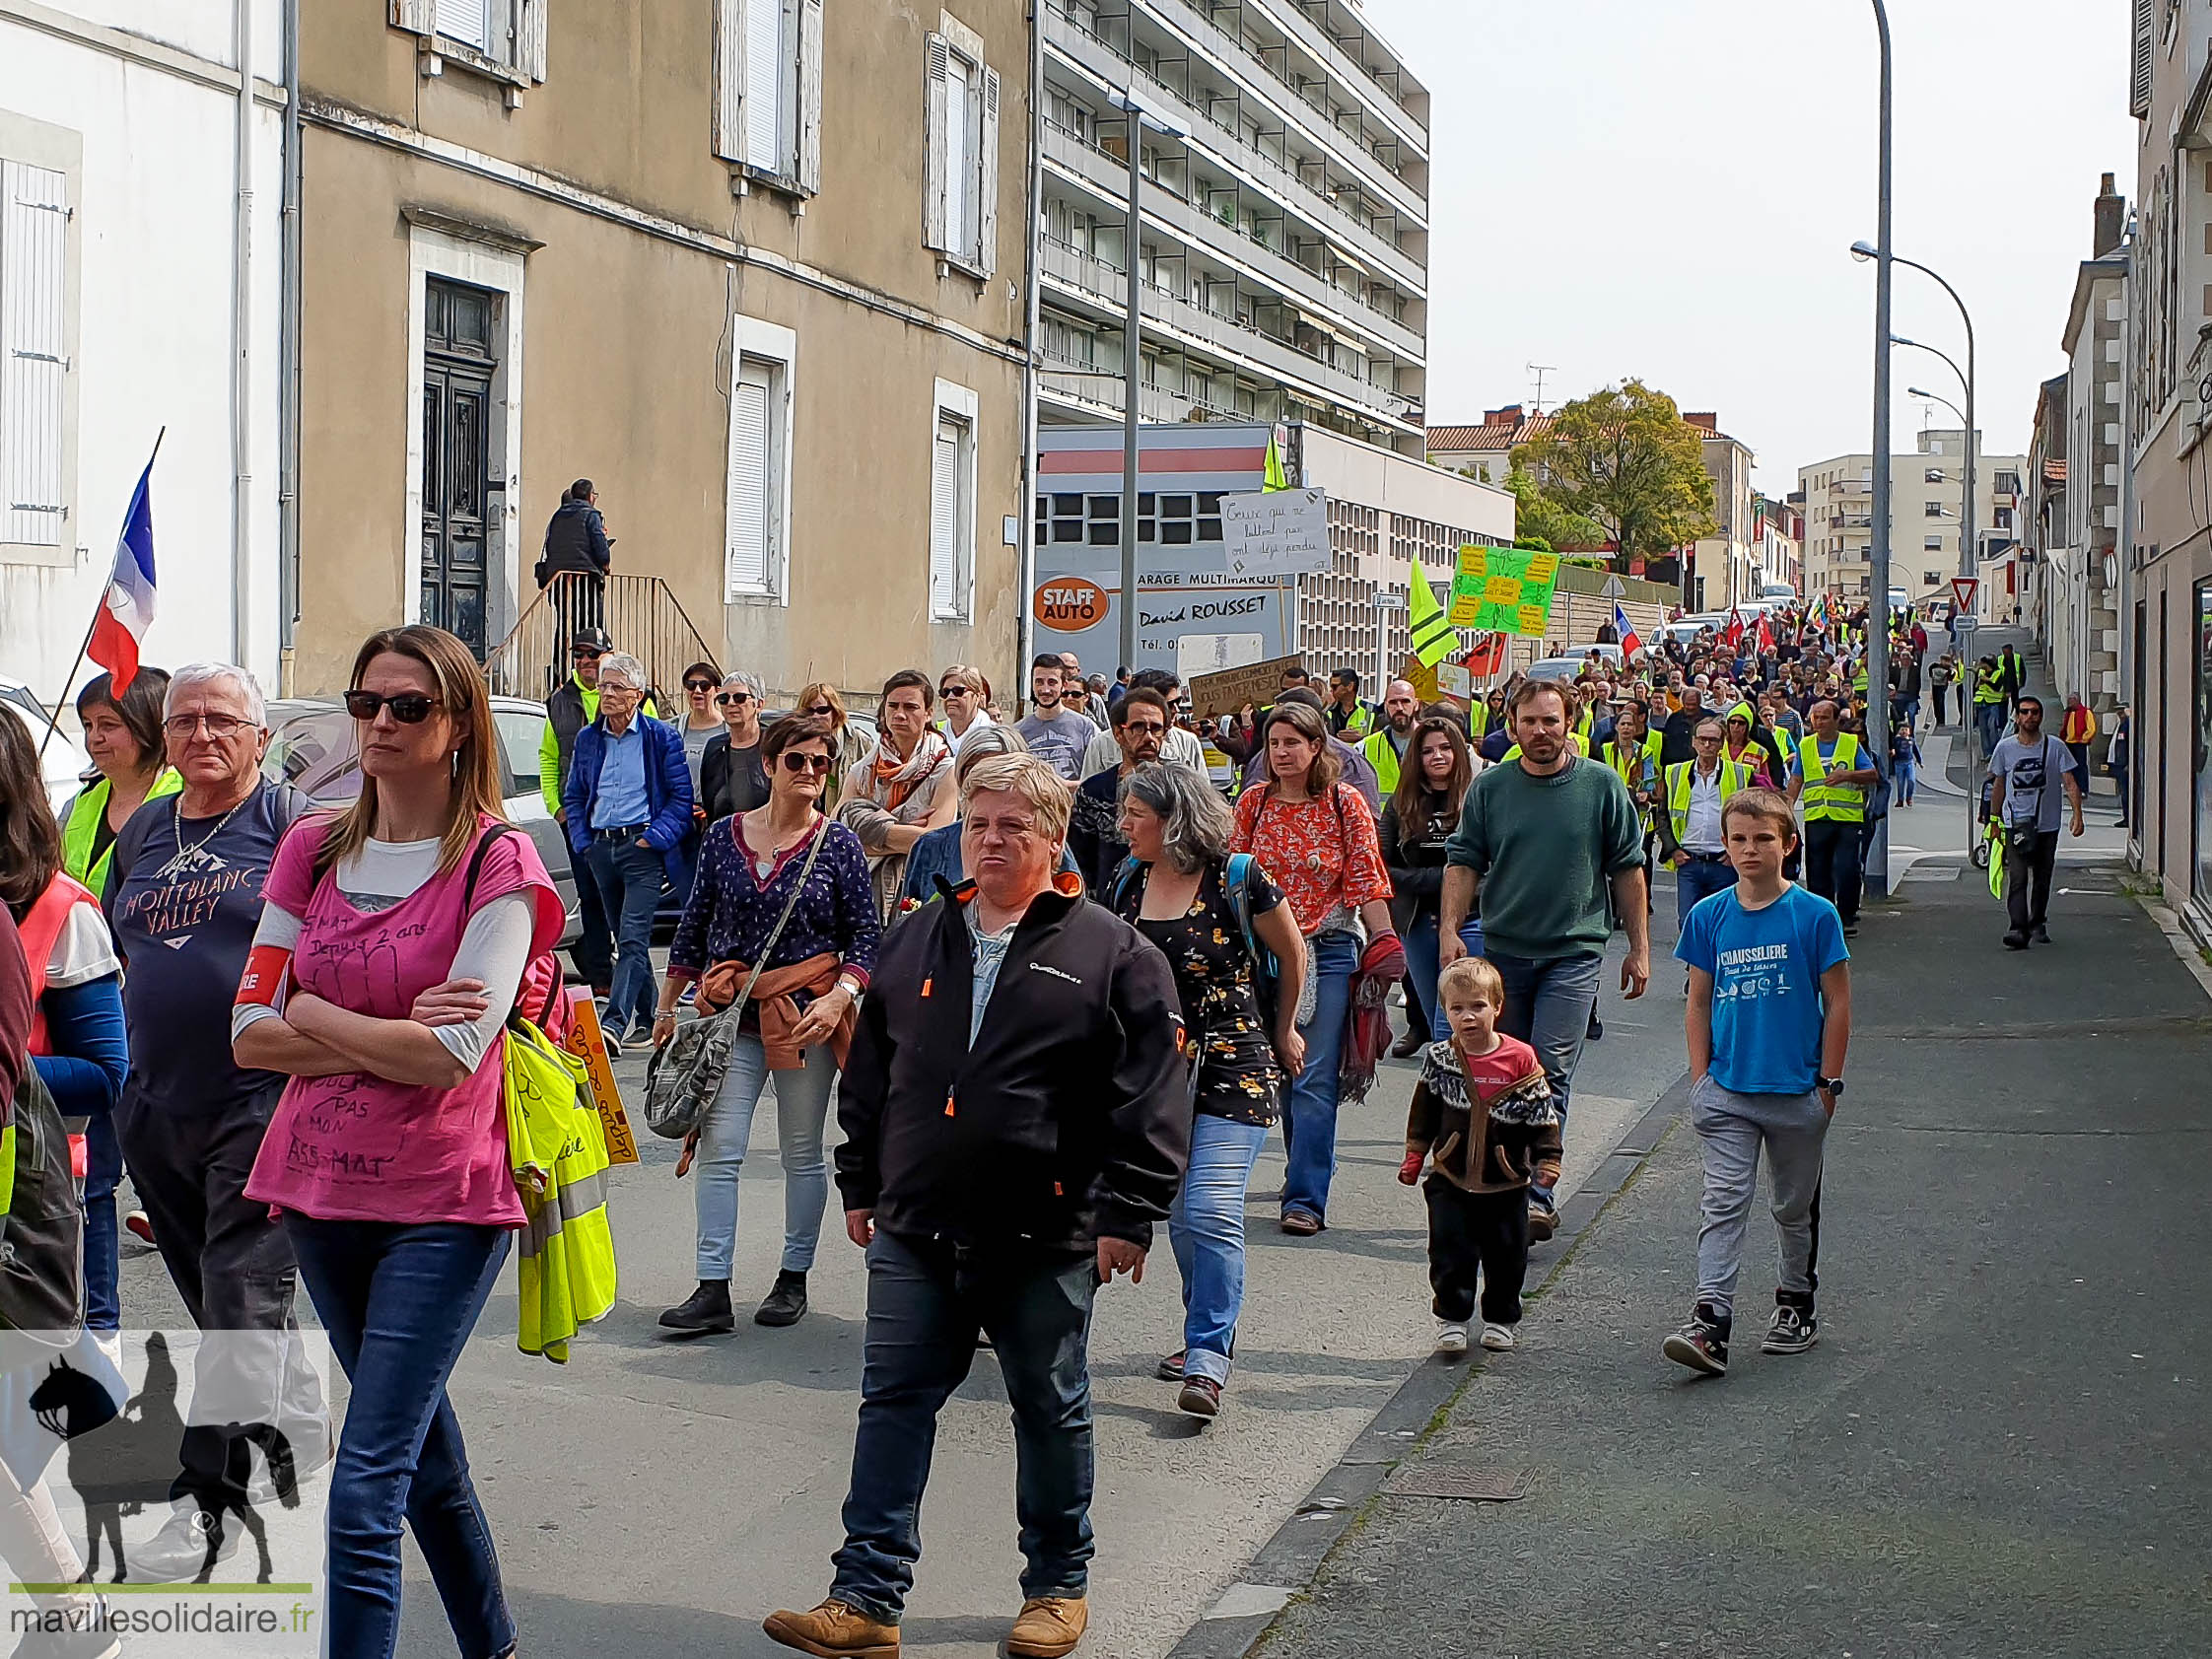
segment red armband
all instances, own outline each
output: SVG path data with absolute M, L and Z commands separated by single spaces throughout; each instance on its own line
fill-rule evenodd
M 251 948 L 235 1000 L 236 1003 L 278 1007 L 293 954 L 289 949 L 275 945 L 262 945 Z

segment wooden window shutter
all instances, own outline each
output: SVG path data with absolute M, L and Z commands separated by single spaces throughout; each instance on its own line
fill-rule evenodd
M 745 158 L 743 114 L 745 15 L 747 0 L 717 0 L 714 50 L 714 100 L 713 150 L 720 159 L 741 163 Z
M 518 10 L 516 67 L 535 83 L 543 83 L 547 77 L 547 7 L 550 0 L 516 0 Z
M 978 183 L 979 206 L 977 263 L 987 276 L 997 269 L 998 234 L 998 200 L 1000 173 L 1000 122 L 1001 79 L 999 73 L 986 67 L 983 76 L 982 113 Z
M 798 19 L 797 64 L 798 80 L 795 178 L 798 189 L 811 195 L 821 188 L 822 169 L 823 38 L 824 21 L 823 0 L 801 0 Z
M 390 0 L 389 15 L 391 26 L 419 35 L 429 35 L 435 32 L 436 0 Z
M 948 120 L 953 118 L 947 107 L 948 46 L 945 36 L 933 33 L 927 36 L 926 63 L 925 182 L 924 242 L 928 247 L 942 251 L 953 251 L 946 220 L 946 182 L 945 168 L 948 143 Z
M 2138 117 L 2148 116 L 2152 103 L 2157 25 L 2155 0 L 2132 0 L 2132 40 L 2129 113 Z
M 787 170 L 784 32 L 782 0 L 748 0 L 744 30 L 745 158 L 747 165 L 771 175 L 781 176 Z
M 61 173 L 17 162 L 0 163 L 0 542 L 56 547 L 64 545 L 65 505 L 62 499 L 65 440 L 67 227 L 66 177 Z

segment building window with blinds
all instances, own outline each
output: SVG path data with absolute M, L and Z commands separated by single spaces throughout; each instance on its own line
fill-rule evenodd
M 425 73 L 437 73 L 449 62 L 515 86 L 542 83 L 546 79 L 547 0 L 389 0 L 390 25 L 419 36 Z
M 976 509 L 975 504 L 977 392 L 939 380 L 933 400 L 929 545 L 930 611 L 933 621 L 966 621 L 973 611 Z
M 730 380 L 725 549 L 725 602 L 765 599 L 788 602 L 790 528 L 789 491 L 794 371 L 794 336 L 786 329 L 738 318 L 738 350 Z
M 810 195 L 821 189 L 823 0 L 716 0 L 713 151 L 750 175 L 794 194 Z
M 945 33 L 930 33 L 925 41 L 925 245 L 942 254 L 947 263 L 988 278 L 997 269 L 1000 123 L 1000 76 L 984 62 L 982 37 L 947 15 L 941 19 Z
M 68 500 L 73 483 L 71 321 L 72 255 L 70 175 L 62 171 L 0 154 L 0 557 L 45 563 L 73 552 Z

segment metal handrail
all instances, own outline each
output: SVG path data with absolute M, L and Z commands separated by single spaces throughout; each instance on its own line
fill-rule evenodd
M 486 655 L 485 675 L 493 693 L 536 699 L 548 696 L 570 672 L 568 654 L 575 633 L 584 627 L 603 627 L 618 650 L 641 658 L 655 688 L 673 698 L 685 667 L 698 660 L 720 664 L 720 655 L 693 622 L 677 595 L 660 577 L 615 574 L 602 578 L 580 572 L 561 572 L 526 605 L 512 631 Z

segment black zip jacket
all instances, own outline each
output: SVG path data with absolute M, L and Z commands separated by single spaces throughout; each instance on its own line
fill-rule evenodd
M 873 1210 L 875 1225 L 904 1237 L 1085 1252 L 1103 1235 L 1149 1248 L 1153 1223 L 1166 1217 L 1187 1166 L 1191 1127 L 1183 1021 L 1166 958 L 1129 925 L 1076 892 L 1054 888 L 1038 896 L 1016 928 L 974 1047 L 969 1049 L 973 955 L 967 918 L 975 887 L 938 879 L 941 902 L 927 904 L 891 931 L 880 951 L 840 1084 L 838 1181 L 846 1210 Z

